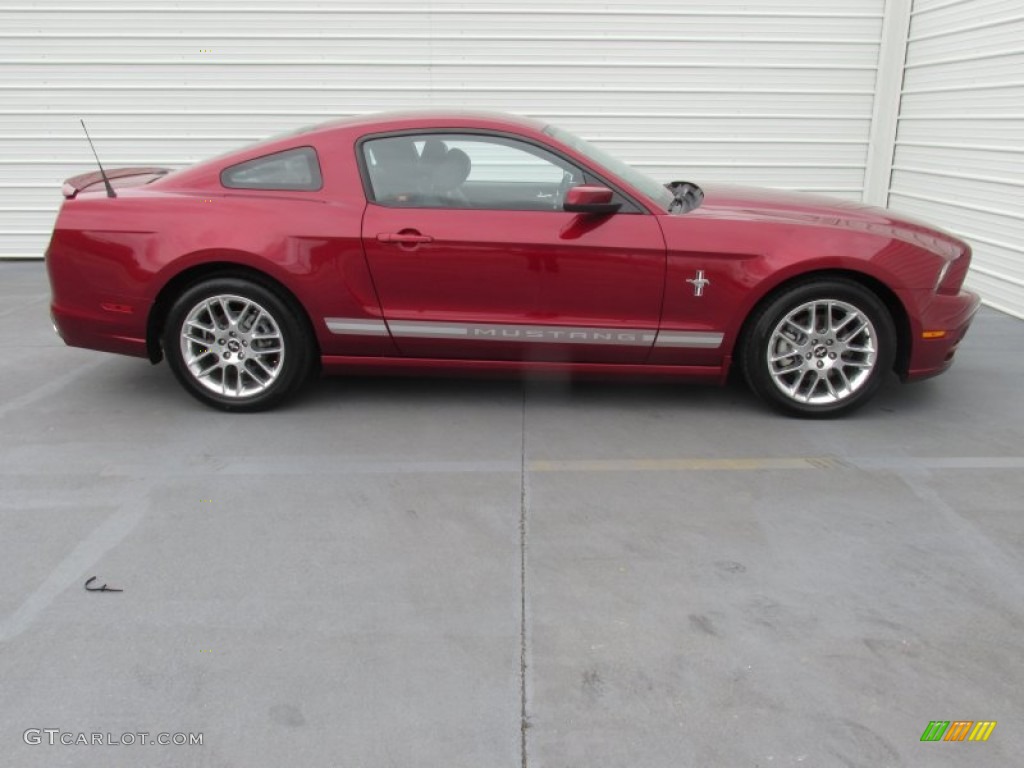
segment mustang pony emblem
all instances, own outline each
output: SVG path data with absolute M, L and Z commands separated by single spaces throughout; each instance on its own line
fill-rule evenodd
M 691 283 L 694 287 L 694 296 L 698 297 L 702 297 L 706 286 L 710 285 L 711 281 L 705 277 L 705 273 L 704 270 L 698 270 L 695 278 L 686 279 L 686 282 Z

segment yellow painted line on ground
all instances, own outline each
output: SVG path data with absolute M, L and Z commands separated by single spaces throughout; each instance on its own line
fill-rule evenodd
M 717 458 L 633 459 L 591 460 L 533 460 L 526 463 L 527 470 L 537 472 L 585 472 L 628 471 L 745 471 L 778 470 L 839 469 L 846 466 L 837 459 L 826 457 L 786 457 L 776 458 L 765 457 L 761 458 Z

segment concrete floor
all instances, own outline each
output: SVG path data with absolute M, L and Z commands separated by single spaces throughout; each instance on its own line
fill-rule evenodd
M 226 415 L 202 407 L 180 390 L 165 366 L 64 347 L 48 327 L 46 278 L 39 263 L 2 263 L 0 267 L 0 342 L 6 362 L 0 389 L 0 763 L 13 766 L 322 766 L 351 768 L 789 766 L 1013 766 L 1024 752 L 1024 407 L 1024 323 L 984 309 L 948 375 L 917 385 L 890 384 L 867 409 L 847 420 L 803 423 L 772 414 L 741 389 L 632 384 L 392 379 L 324 380 L 288 408 L 257 416 Z M 77 734 L 202 732 L 202 746 L 53 745 L 24 743 L 29 728 Z M 996 720 L 999 724 L 988 743 L 920 743 L 930 720 Z M 91 575 L 123 593 L 90 593 L 82 586 Z

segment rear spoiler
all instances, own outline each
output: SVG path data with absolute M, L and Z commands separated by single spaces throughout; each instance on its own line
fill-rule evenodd
M 156 167 L 130 167 L 126 168 L 117 168 L 107 171 L 106 175 L 109 180 L 123 180 L 114 187 L 124 187 L 139 186 L 147 184 L 164 175 L 170 173 L 172 169 Z M 103 182 L 103 175 L 99 170 L 66 179 L 63 184 L 62 193 L 66 199 L 72 199 L 80 192 L 85 190 L 92 186 Z

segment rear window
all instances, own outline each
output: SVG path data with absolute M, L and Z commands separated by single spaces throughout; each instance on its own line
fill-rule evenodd
M 221 172 L 221 184 L 227 188 L 249 189 L 312 191 L 322 188 L 322 176 L 316 152 L 312 147 L 300 147 L 259 157 L 230 167 Z

